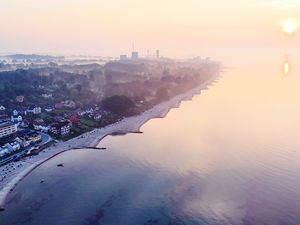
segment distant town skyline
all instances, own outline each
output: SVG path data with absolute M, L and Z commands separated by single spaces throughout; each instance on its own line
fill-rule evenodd
M 216 48 L 265 47 L 275 48 L 280 47 L 300 47 L 300 36 L 297 32 L 288 37 L 281 30 L 280 24 L 285 20 L 292 18 L 299 22 L 300 8 L 299 1 L 291 0 L 282 1 L 234 0 L 223 1 L 217 0 L 210 1 L 182 0 L 151 1 L 121 0 L 100 1 L 92 0 L 81 1 L 77 0 L 47 0 L 43 1 L 33 0 L 1 0 L 0 5 L 0 15 L 1 35 L 0 52 L 29 53 L 78 54 L 117 56 L 124 53 L 131 54 L 132 44 L 134 40 L 136 50 L 142 55 L 147 55 L 147 50 L 151 50 L 155 56 L 155 50 L 160 49 L 161 54 L 167 56 L 183 56 L 196 55 L 202 52 L 210 54 L 206 49 Z

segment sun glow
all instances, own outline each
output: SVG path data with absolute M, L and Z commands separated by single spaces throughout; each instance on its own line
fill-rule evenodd
M 285 33 L 289 35 L 291 35 L 295 33 L 299 28 L 299 23 L 296 19 L 292 19 L 290 18 L 285 20 L 281 23 L 282 31 Z

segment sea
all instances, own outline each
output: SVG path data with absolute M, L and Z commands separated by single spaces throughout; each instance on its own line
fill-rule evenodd
M 220 76 L 208 90 L 203 90 L 190 101 L 183 101 L 179 108 L 172 109 L 165 118 L 152 119 L 141 127 L 142 134 L 129 134 L 118 136 L 108 136 L 99 143 L 99 147 L 106 147 L 104 151 L 87 149 L 68 151 L 48 161 L 40 166 L 18 184 L 16 188 L 8 196 L 4 212 L 0 212 L 0 225 L 189 225 L 199 224 L 218 225 L 295 225 L 300 223 L 300 55 L 298 50 L 288 49 L 248 49 L 216 55 L 223 66 Z M 61 162 L 65 167 L 57 167 Z

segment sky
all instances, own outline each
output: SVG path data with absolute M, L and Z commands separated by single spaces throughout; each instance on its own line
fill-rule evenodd
M 160 49 L 161 53 L 166 56 L 195 56 L 210 49 L 232 49 L 262 47 L 274 48 L 293 47 L 300 48 L 300 32 L 289 35 L 285 34 L 280 26 L 283 21 L 290 18 L 300 21 L 300 0 L 167 0 L 0 0 L 0 52 L 29 53 L 74 54 L 81 54 L 111 56 L 131 53 L 133 41 L 136 48 L 141 54 L 146 54 L 148 49 L 152 54 L 156 49 Z

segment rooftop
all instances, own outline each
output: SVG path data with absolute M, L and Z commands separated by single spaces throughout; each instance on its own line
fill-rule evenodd
M 5 122 L 0 123 L 0 128 L 6 127 L 9 126 L 15 125 L 15 124 L 9 121 Z

